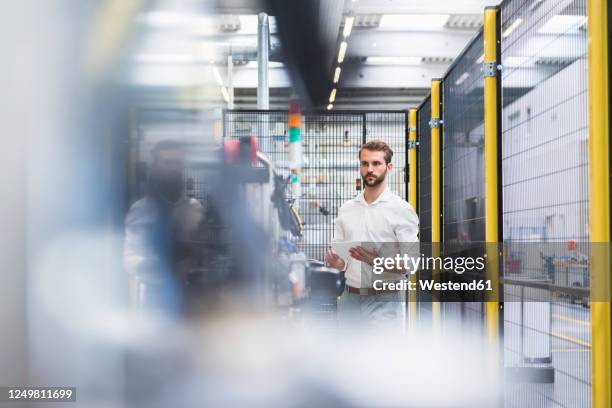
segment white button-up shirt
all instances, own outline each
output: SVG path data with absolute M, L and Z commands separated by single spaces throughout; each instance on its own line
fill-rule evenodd
M 417 215 L 410 204 L 386 188 L 384 192 L 373 202 L 369 205 L 365 200 L 363 192 L 359 193 L 355 198 L 344 203 L 339 210 L 336 221 L 333 242 L 384 243 L 399 243 L 418 242 L 418 233 L 419 223 Z M 357 288 L 369 287 L 370 282 L 362 282 L 362 263 L 351 257 L 344 260 L 348 263 L 345 276 L 347 285 Z

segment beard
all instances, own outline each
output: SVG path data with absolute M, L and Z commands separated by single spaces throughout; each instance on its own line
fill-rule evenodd
M 387 172 L 385 169 L 385 172 L 381 174 L 381 175 L 377 177 L 371 173 L 369 173 L 365 176 L 362 176 L 362 181 L 365 186 L 374 187 L 379 185 L 384 181 L 386 177 Z M 374 179 L 367 179 L 371 176 L 374 176 Z
M 166 175 L 155 175 L 150 182 L 154 192 L 160 195 L 165 199 L 171 202 L 175 202 L 181 197 L 183 190 L 183 178 L 181 174 L 170 174 Z

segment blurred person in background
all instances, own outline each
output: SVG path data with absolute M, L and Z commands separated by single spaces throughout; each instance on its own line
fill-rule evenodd
M 131 278 L 130 288 L 132 303 L 144 308 L 159 307 L 170 312 L 179 312 L 181 308 L 183 285 L 192 260 L 189 251 L 183 243 L 194 237 L 201 223 L 203 216 L 203 206 L 197 199 L 184 197 L 184 177 L 185 153 L 184 148 L 180 143 L 173 141 L 163 141 L 156 144 L 152 150 L 152 160 L 149 171 L 149 181 L 146 195 L 131 206 L 125 219 L 124 265 Z
M 345 289 L 338 302 L 339 319 L 370 324 L 386 323 L 397 324 L 402 327 L 405 319 L 405 304 L 402 291 L 375 290 L 370 280 L 375 257 L 382 256 L 382 247 L 375 249 L 370 244 L 400 244 L 404 247 L 409 246 L 409 250 L 414 250 L 414 246 L 406 243 L 418 242 L 418 218 L 412 206 L 389 189 L 387 176 L 393 169 L 392 163 L 393 151 L 384 141 L 372 140 L 362 146 L 359 152 L 360 172 L 365 189 L 354 198 L 343 204 L 338 213 L 333 241 L 356 243 L 349 251 L 351 259 L 344 259 L 331 249 L 327 251 L 325 260 L 328 265 L 345 272 L 346 280 Z M 380 276 L 386 280 L 398 280 L 403 277 L 403 273 L 390 272 Z

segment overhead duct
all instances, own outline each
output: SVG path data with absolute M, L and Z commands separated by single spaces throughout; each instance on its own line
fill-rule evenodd
M 344 0 L 316 0 L 296 2 L 291 2 L 284 0 L 268 0 L 270 13 L 276 17 L 277 27 L 282 45 L 282 51 L 295 88 L 304 106 L 321 106 L 326 105 L 330 87 L 332 83 L 332 64 L 337 52 L 337 42 L 344 4 Z

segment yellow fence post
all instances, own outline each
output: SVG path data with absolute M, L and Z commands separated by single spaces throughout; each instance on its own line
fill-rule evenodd
M 500 290 L 500 263 L 501 255 L 499 243 L 503 240 L 500 224 L 501 185 L 500 156 L 500 81 L 498 75 L 498 67 L 500 60 L 499 11 L 498 7 L 486 7 L 484 13 L 484 114 L 485 184 L 485 235 L 487 254 L 487 279 L 491 280 L 492 292 L 487 296 L 486 307 L 486 325 L 489 347 L 493 361 L 501 362 L 500 332 L 502 322 L 500 318 L 501 311 Z
M 440 257 L 440 250 L 442 239 L 442 145 L 441 136 L 442 114 L 441 79 L 433 79 L 431 87 L 431 119 L 430 123 L 431 131 L 431 189 L 432 245 L 432 257 Z M 432 295 L 432 324 L 434 328 L 439 328 L 441 323 L 441 310 L 438 293 L 434 292 Z M 434 268 L 432 279 L 439 282 L 440 278 L 440 271 Z
M 417 173 L 418 169 L 417 160 L 417 155 L 418 151 L 417 146 L 417 109 L 410 109 L 409 112 L 409 170 L 409 201 L 415 211 L 418 211 L 417 207 L 418 203 L 417 182 Z
M 610 171 L 609 72 L 608 11 L 607 0 L 588 0 L 588 16 L 589 108 L 589 207 L 589 230 L 591 246 L 590 257 L 590 272 L 592 347 L 591 359 L 592 367 L 592 407 L 597 408 L 612 407 L 612 318 L 610 298 L 611 290 L 611 266 L 609 248 L 611 236 L 610 199 Z
M 418 173 L 418 155 L 417 116 L 417 109 L 409 109 L 409 134 L 408 147 L 409 155 L 408 159 L 409 165 L 409 201 L 415 211 L 418 212 L 418 192 L 417 187 Z M 417 318 L 417 291 L 408 291 L 408 302 L 410 322 L 410 326 L 413 326 Z M 413 273 L 410 277 L 410 281 L 413 282 L 416 288 L 417 275 Z

